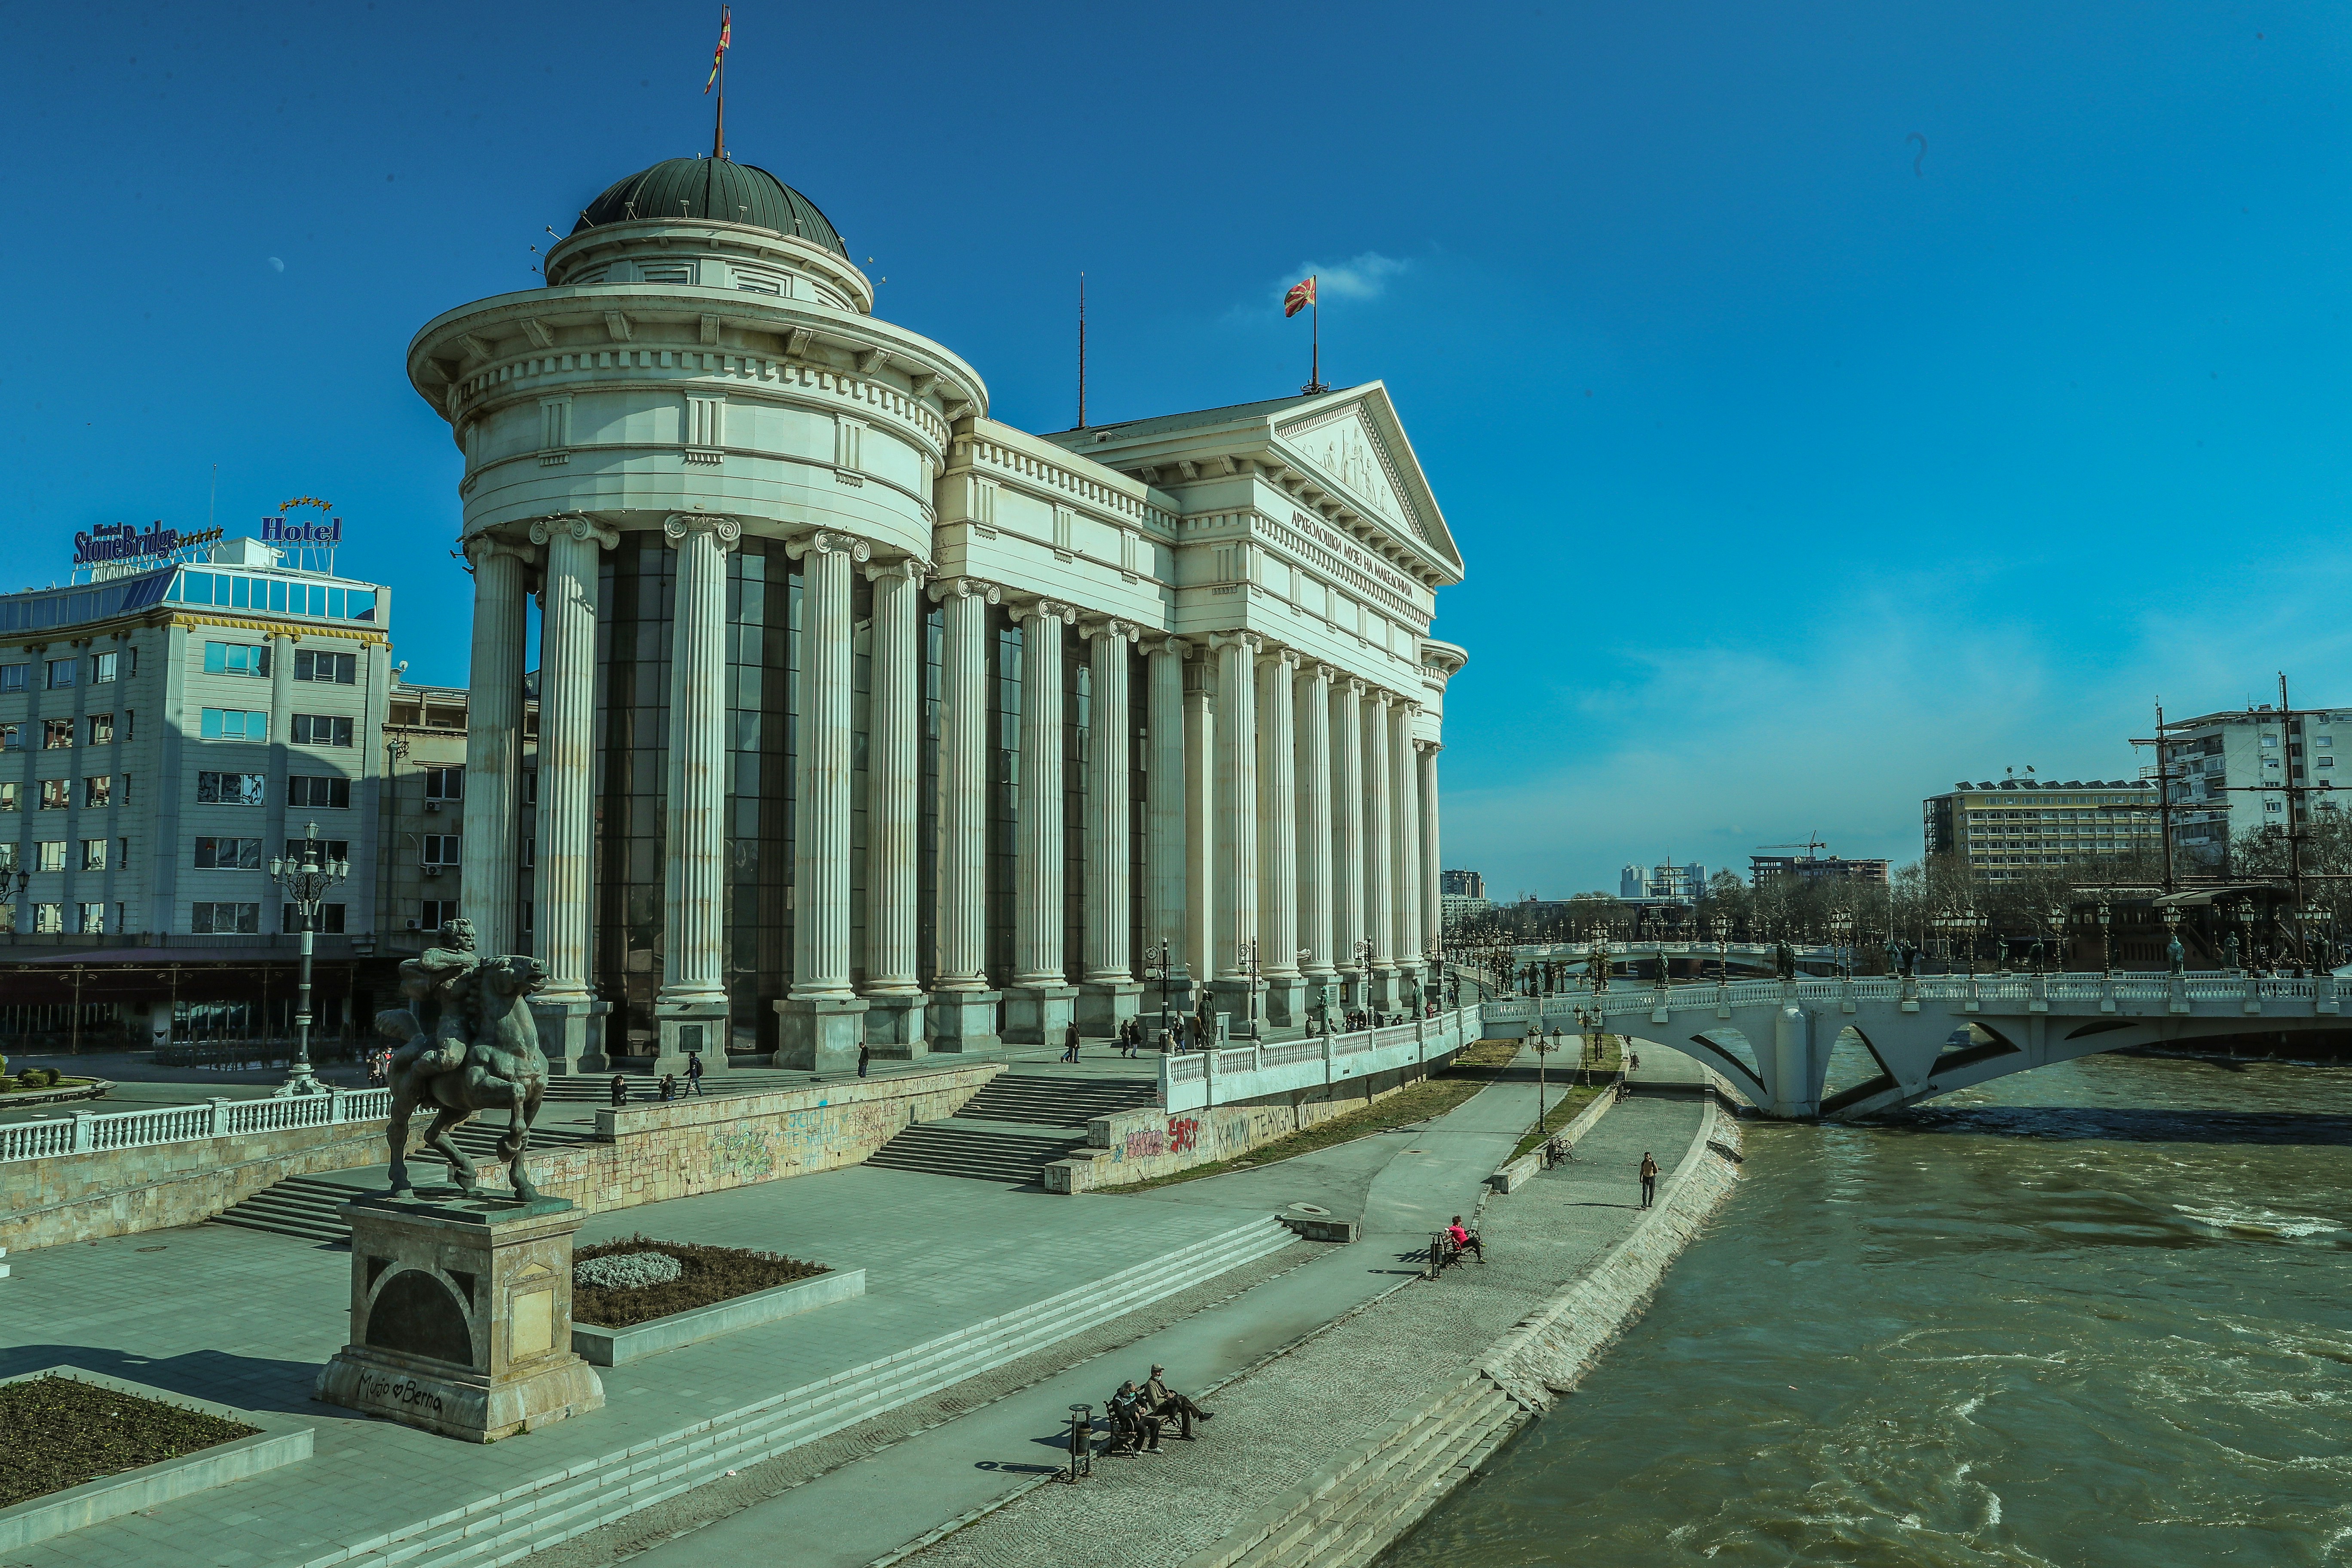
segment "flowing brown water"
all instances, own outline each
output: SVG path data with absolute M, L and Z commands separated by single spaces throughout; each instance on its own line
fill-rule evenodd
M 1590 1378 L 1439 1509 L 1390 1559 L 1410 1568 L 1564 1563 L 1617 1568 L 1689 1564 L 2087 1565 L 2352 1564 L 2352 1068 L 2101 1057 L 2024 1075 L 1868 1126 L 1744 1124 L 1748 1154 L 1741 1187 L 1672 1271 L 1650 1310 Z

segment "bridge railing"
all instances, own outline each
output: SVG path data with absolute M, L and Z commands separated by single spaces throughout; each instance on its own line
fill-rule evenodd
M 1256 1046 L 1238 1045 L 1163 1058 L 1160 1063 L 1160 1097 L 1166 1110 L 1181 1110 L 1245 1100 L 1412 1065 L 1445 1055 L 1481 1037 L 1482 1007 L 1472 1005 L 1418 1020 L 1344 1034 L 1315 1037 Z
M 390 1090 L 334 1089 L 320 1094 L 244 1100 L 215 1099 L 204 1102 L 103 1114 L 87 1112 L 0 1126 L 0 1163 L 108 1151 L 388 1119 Z

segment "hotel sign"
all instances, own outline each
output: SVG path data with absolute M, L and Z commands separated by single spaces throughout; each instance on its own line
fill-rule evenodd
M 341 519 L 325 519 L 308 522 L 271 514 L 261 519 L 259 539 L 264 543 L 318 547 L 338 544 L 341 541 Z
M 185 549 L 218 542 L 226 531 L 219 528 L 188 532 L 167 528 L 158 521 L 141 532 L 129 524 L 103 524 L 75 535 L 75 566 L 88 566 L 110 563 L 152 561 L 160 563 Z

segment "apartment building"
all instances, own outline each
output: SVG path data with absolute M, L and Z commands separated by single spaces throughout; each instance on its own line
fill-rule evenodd
M 379 951 L 394 960 L 422 951 L 458 914 L 465 874 L 463 861 L 468 691 L 461 687 L 393 685 L 382 733 L 383 772 L 377 831 L 380 851 L 374 924 L 383 936 Z M 530 890 L 536 847 L 538 706 L 527 690 L 521 727 L 522 768 L 514 878 L 521 947 L 528 949 L 537 921 Z
M 2161 829 L 2155 784 L 2137 781 L 2053 781 L 2010 777 L 1998 782 L 1959 783 L 1952 790 L 1923 800 L 1923 839 L 1927 854 L 1961 856 L 1972 874 L 1989 880 L 2019 879 L 2034 868 L 2161 852 Z
M 2177 865 L 2183 869 L 2223 870 L 2231 840 L 2259 825 L 2284 825 L 2289 784 L 2316 788 L 2335 785 L 2339 737 L 2352 747 L 2352 710 L 2302 710 L 2285 716 L 2268 704 L 2200 716 L 2167 725 L 2164 763 L 2169 771 Z M 2312 815 L 2342 809 L 2330 794 L 2305 795 Z

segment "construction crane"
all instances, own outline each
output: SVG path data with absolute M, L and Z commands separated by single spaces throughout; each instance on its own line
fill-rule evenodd
M 1801 848 L 1807 851 L 1806 859 L 1818 858 L 1816 852 L 1828 847 L 1825 841 L 1819 840 L 1817 832 L 1806 841 L 1756 847 L 1760 850 L 1789 848 Z

